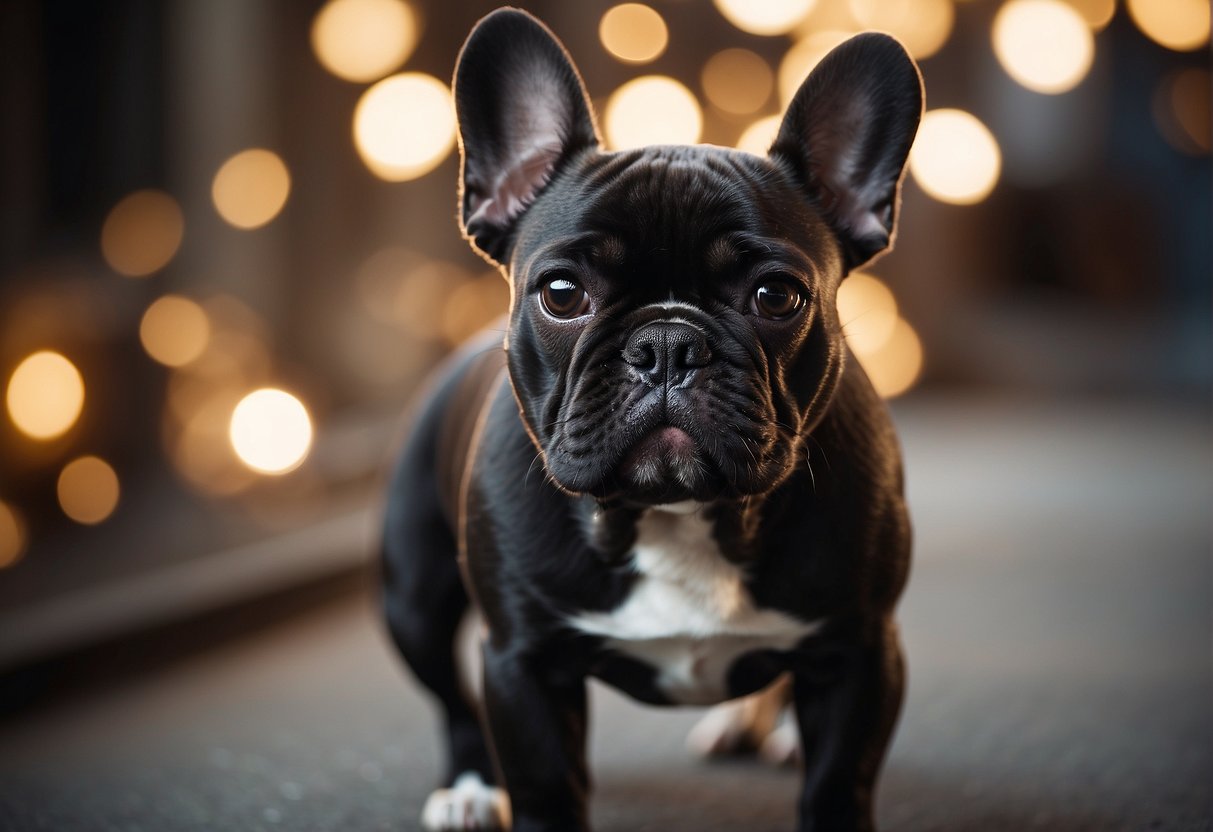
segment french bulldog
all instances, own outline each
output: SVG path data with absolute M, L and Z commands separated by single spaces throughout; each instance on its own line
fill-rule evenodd
M 457 354 L 433 383 L 391 479 L 383 540 L 384 601 L 389 632 L 408 665 L 442 707 L 448 759 L 445 783 L 426 802 L 421 823 L 428 829 L 588 830 L 587 679 L 593 676 L 648 704 L 716 704 L 769 688 L 786 693 L 803 746 L 803 786 L 797 806 L 800 832 L 874 829 L 873 794 L 903 696 L 903 663 L 893 611 L 907 577 L 911 536 L 898 445 L 887 409 L 846 347 L 834 300 L 840 280 L 892 245 L 904 166 L 924 105 L 919 71 L 898 41 L 874 32 L 850 38 L 821 61 L 794 96 L 767 156 L 707 145 L 604 151 L 584 85 L 564 48 L 544 25 L 523 11 L 501 8 L 478 23 L 462 49 L 453 81 L 461 157 L 458 218 L 467 241 L 507 277 L 512 297 L 506 331 Z M 471 604 L 482 613 L 483 698 L 468 695 L 454 652 L 456 630 Z

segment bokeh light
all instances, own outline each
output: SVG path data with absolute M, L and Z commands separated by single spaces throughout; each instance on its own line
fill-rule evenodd
M 668 29 L 660 14 L 648 6 L 636 3 L 625 3 L 611 8 L 603 15 L 599 27 L 599 37 L 605 49 L 616 58 L 624 62 L 637 64 L 650 62 L 662 54 L 668 43 Z
M 12 374 L 7 387 L 6 402 L 9 415 L 16 427 L 26 435 L 39 440 L 48 440 L 62 435 L 74 425 L 82 410 L 85 394 L 84 382 L 77 368 L 64 355 L 51 351 L 41 351 L 29 356 L 19 364 Z
M 1087 74 L 1094 58 L 1094 40 L 1088 24 L 1074 8 L 1058 0 L 1011 0 L 1000 9 L 994 20 L 992 36 L 995 54 L 1006 72 L 1023 87 L 1040 93 L 1057 94 L 1073 89 Z
M 184 222 L 181 210 L 175 199 L 166 193 L 150 189 L 135 192 L 124 198 L 111 209 L 103 225 L 101 235 L 101 248 L 103 256 L 112 269 L 125 276 L 142 277 L 158 271 L 170 262 L 180 246 L 184 231 Z
M 418 252 L 398 247 L 387 247 L 374 253 L 359 267 L 355 281 L 360 301 L 367 314 L 374 320 L 394 326 L 421 340 L 438 341 L 442 336 L 441 315 L 437 314 L 452 286 L 467 279 L 468 275 L 463 269 L 428 258 Z
M 85 456 L 76 459 L 66 465 L 61 472 L 58 480 L 57 491 L 60 506 L 68 517 L 81 524 L 94 525 L 102 522 L 110 516 L 118 505 L 120 494 L 119 480 L 113 468 L 105 461 L 95 456 Z
M 887 32 L 897 37 L 915 59 L 923 60 L 935 54 L 946 42 L 952 31 L 955 15 L 952 0 L 850 0 L 850 8 L 856 19 L 864 28 Z
M 1099 31 L 1106 27 L 1114 15 L 1116 8 L 1116 0 L 1066 0 L 1066 2 L 1078 12 L 1093 31 Z
M 1130 16 L 1139 29 L 1158 44 L 1176 51 L 1192 51 L 1208 42 L 1210 35 L 1210 5 L 1208 0 L 1128 0 L 1127 5 Z
M 810 14 L 800 21 L 789 34 L 794 39 L 801 39 L 816 32 L 831 30 L 843 30 L 858 33 L 864 29 L 852 12 L 849 0 L 817 0 Z
M 493 271 L 456 285 L 450 292 L 443 310 L 442 327 L 444 336 L 448 344 L 454 346 L 462 343 L 508 310 L 509 294 L 508 284 L 499 273 Z
M 774 81 L 773 72 L 765 60 L 752 51 L 738 48 L 729 48 L 712 55 L 701 72 L 701 82 L 705 95 L 712 105 L 727 113 L 735 115 L 749 115 L 761 109 L 770 96 Z
M 902 318 L 897 318 L 890 336 L 878 349 L 862 354 L 857 352 L 856 357 L 871 381 L 877 393 L 887 399 L 900 395 L 912 388 L 922 373 L 924 357 L 920 339 L 910 324 Z
M 141 342 L 148 354 L 158 362 L 170 367 L 180 367 L 197 359 L 206 349 L 210 336 L 210 324 L 205 311 L 194 301 L 178 295 L 166 295 L 153 302 L 145 312 L 141 320 L 139 332 Z
M 313 432 L 310 417 L 302 402 L 294 396 L 280 389 L 264 388 L 246 395 L 236 406 L 231 415 L 229 436 L 233 448 L 242 462 L 259 473 L 281 475 L 296 469 L 305 460 L 311 445 Z
M 1190 67 L 1167 76 L 1158 87 L 1154 97 L 1153 108 L 1155 122 L 1161 134 L 1177 150 L 1190 155 L 1197 156 L 1209 153 L 1211 148 L 1211 99 L 1213 93 L 1209 69 Z
M 780 63 L 778 79 L 780 98 L 784 108 L 788 105 L 803 82 L 820 61 L 833 49 L 853 36 L 853 32 L 842 30 L 827 30 L 813 33 L 798 41 L 789 49 Z
M 381 78 L 400 67 L 407 59 L 417 43 L 419 25 L 412 7 L 402 0 L 330 0 L 316 13 L 311 30 L 311 43 L 318 60 L 331 73 L 343 79 L 355 82 L 369 82 Z
M 182 420 L 192 413 L 192 406 L 206 399 L 216 390 L 236 387 L 247 388 L 260 386 L 269 382 L 273 363 L 269 348 L 266 322 L 244 303 L 229 295 L 219 295 L 202 302 L 202 308 L 208 319 L 210 332 L 206 349 L 197 359 L 182 367 L 170 377 L 168 392 L 170 405 Z M 186 388 L 199 392 L 185 393 Z M 196 380 L 200 384 L 189 383 Z
M 909 157 L 909 168 L 916 182 L 927 194 L 943 202 L 965 205 L 980 202 L 992 191 L 997 182 L 1001 168 L 1001 154 L 995 137 L 983 123 L 970 113 L 956 109 L 938 109 L 925 112 Z
M 9 567 L 17 563 L 24 554 L 26 546 L 26 533 L 24 523 L 16 510 L 3 501 L 0 501 L 0 570 Z
M 257 481 L 257 476 L 244 465 L 233 452 L 229 436 L 231 415 L 241 396 L 240 391 L 226 387 L 214 388 L 196 377 L 182 375 L 178 378 L 189 387 L 188 391 L 178 388 L 178 398 L 190 397 L 190 410 L 178 421 L 176 413 L 166 414 L 165 437 L 170 457 L 178 471 L 189 485 L 210 496 L 227 497 L 246 489 Z
M 679 82 L 666 76 L 650 75 L 629 81 L 614 92 L 608 101 L 605 112 L 605 130 L 608 141 L 613 149 L 620 150 L 654 144 L 691 144 L 698 141 L 702 132 L 703 116 L 699 104 L 692 92 Z
M 815 4 L 815 0 L 713 0 L 720 13 L 733 25 L 744 32 L 759 35 L 777 35 L 789 32 L 811 12 Z
M 268 223 L 276 217 L 286 203 L 290 189 L 290 177 L 286 165 L 278 155 L 270 150 L 255 148 L 239 152 L 227 160 L 216 173 L 212 186 L 212 198 L 219 215 L 231 225 L 243 229 L 255 229 Z
M 881 349 L 893 335 L 898 317 L 898 307 L 892 291 L 878 278 L 864 273 L 854 272 L 847 276 L 840 285 L 837 293 L 836 302 L 840 322 L 845 337 L 852 350 L 858 355 L 872 354 Z
M 750 125 L 742 132 L 735 145 L 737 149 L 752 153 L 761 156 L 765 156 L 776 137 L 783 118 L 779 115 L 771 115 L 759 119 Z
M 456 129 L 453 103 L 449 88 L 436 78 L 422 73 L 404 73 L 386 78 L 368 89 L 359 100 L 354 115 L 354 140 L 362 160 L 377 177 L 394 182 L 415 179 L 433 170 L 444 160 L 454 147 Z

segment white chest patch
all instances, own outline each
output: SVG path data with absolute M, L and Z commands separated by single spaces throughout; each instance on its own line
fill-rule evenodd
M 723 556 L 712 535 L 712 524 L 694 505 L 680 504 L 648 511 L 639 519 L 632 566 L 639 576 L 625 602 L 607 613 L 586 613 L 573 617 L 569 623 L 582 631 L 603 637 L 613 649 L 652 665 L 658 671 L 657 686 L 674 701 L 685 704 L 711 704 L 727 698 L 726 675 L 736 658 L 758 649 L 789 649 L 819 628 L 822 622 L 805 622 L 774 610 L 757 608 L 744 585 L 742 570 Z

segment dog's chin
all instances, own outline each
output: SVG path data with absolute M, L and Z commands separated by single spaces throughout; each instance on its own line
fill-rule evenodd
M 613 478 L 619 489 L 619 496 L 631 502 L 655 505 L 689 500 L 710 501 L 720 496 L 723 484 L 700 450 L 695 440 L 685 430 L 670 426 L 661 426 L 646 434 L 626 452 L 616 467 Z

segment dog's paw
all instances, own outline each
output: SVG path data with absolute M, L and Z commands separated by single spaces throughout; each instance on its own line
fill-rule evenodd
M 802 757 L 799 733 L 794 724 L 790 722 L 785 722 L 770 733 L 763 741 L 758 750 L 759 756 L 764 762 L 779 767 L 788 767 L 798 764 Z
M 754 752 L 766 737 L 755 735 L 755 727 L 744 703 L 739 701 L 726 703 L 713 708 L 692 727 L 686 739 L 686 745 L 692 753 L 705 758 L 736 755 Z
M 426 832 L 453 832 L 457 830 L 508 830 L 510 826 L 510 811 L 506 793 L 501 789 L 485 784 L 476 772 L 465 772 L 459 776 L 450 788 L 439 789 L 430 794 L 423 808 L 421 822 Z
M 687 738 L 687 746 L 694 753 L 705 758 L 710 757 L 759 753 L 763 759 L 769 759 L 763 748 L 775 732 L 790 696 L 791 685 L 789 677 L 785 674 L 762 691 L 718 706 L 710 710 L 692 729 Z M 790 736 L 795 742 L 795 731 Z

